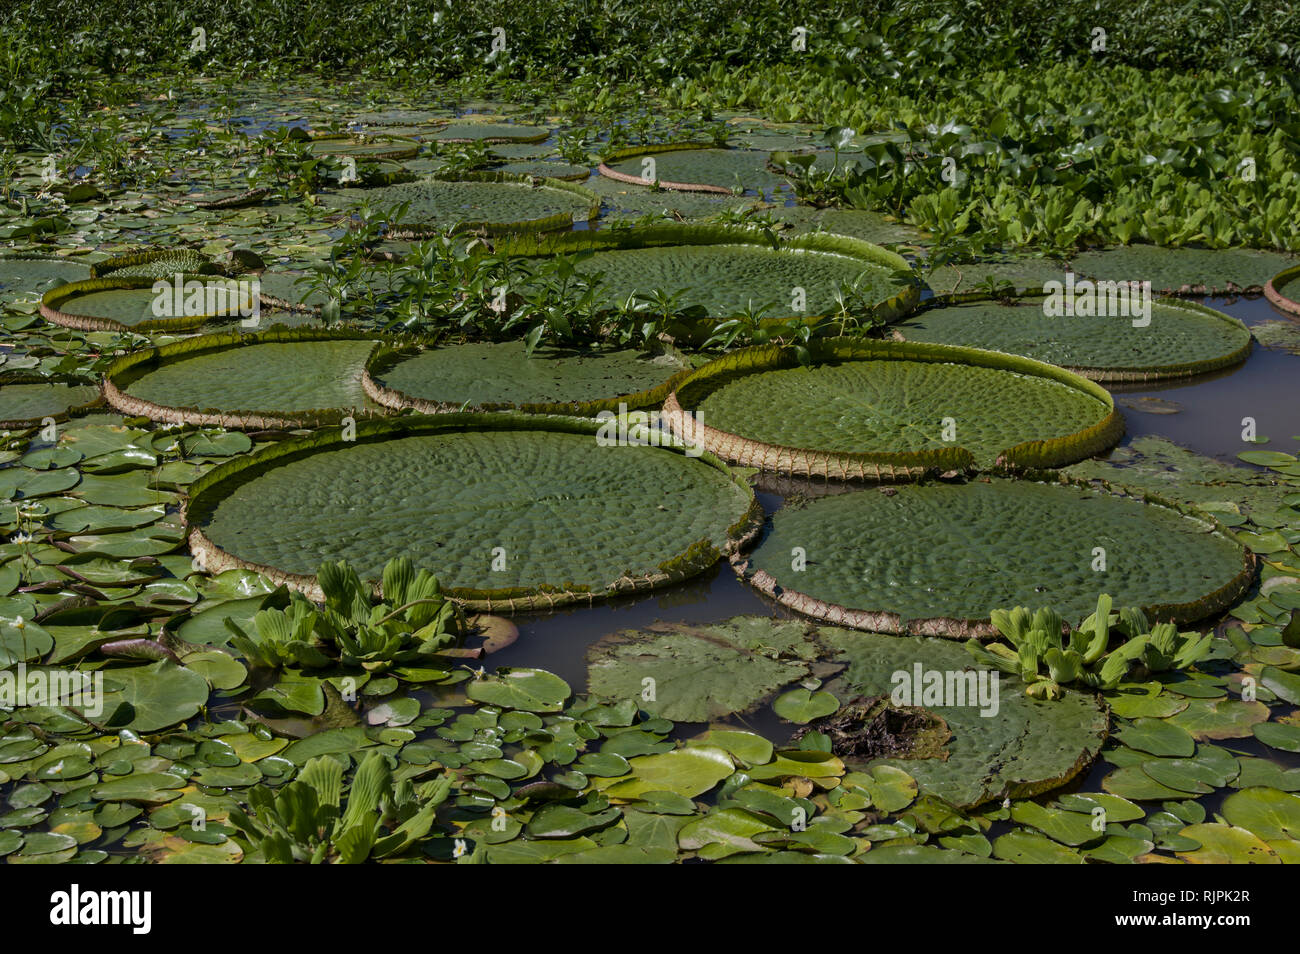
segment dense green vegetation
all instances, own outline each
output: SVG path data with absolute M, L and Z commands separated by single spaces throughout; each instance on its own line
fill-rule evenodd
M 966 863 L 1297 862 L 1300 840 L 1300 458 L 1288 451 L 1298 326 L 1261 318 L 1261 295 L 1293 314 L 1300 235 L 1300 15 L 1289 2 L 901 0 L 605 1 L 166 0 L 25 0 L 8 4 L 0 46 L 0 853 L 4 863 L 672 863 Z M 1219 460 L 1149 435 L 1190 418 Z M 1153 291 L 1116 313 L 1120 285 Z M 15 695 L 19 672 L 47 696 Z M 1179 401 L 1123 390 L 1173 387 Z

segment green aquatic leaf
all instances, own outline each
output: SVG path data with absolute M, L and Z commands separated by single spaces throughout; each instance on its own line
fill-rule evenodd
M 515 668 L 500 670 L 496 675 L 487 675 L 473 680 L 466 685 L 466 695 L 472 700 L 513 709 L 536 712 L 558 712 L 571 693 L 569 686 L 557 676 L 541 669 Z

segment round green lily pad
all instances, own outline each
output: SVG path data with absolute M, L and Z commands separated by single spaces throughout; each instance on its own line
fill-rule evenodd
M 918 293 L 914 287 L 898 289 L 892 276 L 909 268 L 903 257 L 862 240 L 816 232 L 774 241 L 764 231 L 740 226 L 668 225 L 559 234 L 537 238 L 520 237 L 500 243 L 498 251 L 527 257 L 595 252 L 577 262 L 577 270 L 598 283 L 602 300 L 609 308 L 620 308 L 635 296 L 654 301 L 659 296 L 671 297 L 675 311 L 697 306 L 713 317 L 730 317 L 752 309 L 761 319 L 779 320 L 801 314 L 811 320 L 839 312 L 836 293 L 856 285 L 857 293 L 885 316 L 902 314 L 914 306 Z M 689 338 L 694 328 L 684 327 L 676 337 Z
M 1166 248 L 1149 245 L 1131 245 L 1121 247 L 1086 251 L 1075 257 L 1070 264 L 1076 273 L 1094 279 L 1121 281 L 1150 281 L 1152 292 L 1157 295 L 1209 295 L 1238 292 L 1249 289 L 1259 290 L 1282 269 L 1295 264 L 1295 257 L 1280 253 L 1249 249 Z
M 410 158 L 418 154 L 420 143 L 412 139 L 391 136 L 361 137 L 345 135 L 315 136 L 310 147 L 312 154 L 320 156 L 347 157 L 369 160 Z
M 933 794 L 958 807 L 972 807 L 994 799 L 1031 797 L 1068 782 L 1090 764 L 1106 740 L 1109 718 L 1105 707 L 1090 694 L 1067 690 L 1060 700 L 1045 702 L 1029 698 L 1018 681 L 986 671 L 984 705 L 977 691 L 963 700 L 953 695 L 943 706 L 912 697 L 907 700 L 942 717 L 953 735 L 945 744 L 946 758 L 892 759 L 876 763 L 897 766 L 915 778 L 923 793 Z M 901 684 L 914 685 L 917 666 L 923 673 L 962 674 L 977 670 L 963 646 L 929 638 L 905 639 L 820 627 L 820 638 L 848 668 L 829 688 L 845 683 L 849 690 L 835 693 L 841 698 L 856 692 L 865 696 L 892 695 Z
M 717 148 L 683 148 L 667 150 L 648 150 L 644 147 L 630 147 L 606 158 L 599 168 L 601 174 L 618 181 L 650 187 L 657 181 L 661 188 L 675 190 L 714 190 L 726 193 L 734 190 L 769 192 L 786 184 L 784 177 L 768 169 L 768 153 L 752 150 Z
M 590 175 L 590 167 L 561 162 L 532 159 L 523 159 L 502 164 L 493 168 L 498 171 L 516 175 L 537 176 L 572 182 L 586 180 Z
M 974 293 L 976 289 L 991 282 L 1002 288 L 1009 286 L 1020 292 L 1041 290 L 1048 281 L 1063 281 L 1066 269 L 1063 263 L 1042 256 L 1010 254 L 983 258 L 977 261 L 941 265 L 925 272 L 925 282 L 936 295 L 948 295 Z
M 47 417 L 64 421 L 70 413 L 79 411 L 97 403 L 100 399 L 99 389 L 93 385 L 63 381 L 44 381 L 24 376 L 8 376 L 0 379 L 0 428 L 15 428 L 37 425 Z
M 1116 605 L 1141 606 L 1152 619 L 1194 622 L 1231 605 L 1253 579 L 1253 561 L 1244 549 L 1207 523 L 1161 505 L 1079 486 L 1000 480 L 954 485 L 907 485 L 885 492 L 867 490 L 819 498 L 804 506 L 779 510 L 764 541 L 737 569 L 751 583 L 786 606 L 830 622 L 880 632 L 959 636 L 991 635 L 990 610 L 1016 606 L 1052 606 L 1068 620 L 1079 621 L 1094 609 L 1099 590 L 1113 595 Z M 1105 549 L 1106 571 L 1094 572 L 1097 546 Z
M 87 264 L 61 257 L 41 256 L 3 255 L 0 259 L 0 294 L 7 298 L 23 294 L 34 296 L 45 291 L 54 284 L 85 280 L 90 277 L 90 269 Z
M 403 221 L 395 224 L 393 235 L 409 237 L 443 230 L 453 226 L 462 230 L 484 230 L 490 233 L 517 231 L 541 231 L 569 228 L 574 222 L 594 219 L 599 211 L 599 199 L 593 193 L 574 183 L 497 172 L 469 173 L 454 179 L 429 179 L 366 190 L 364 199 L 373 207 L 389 207 L 406 204 L 407 208 Z M 353 194 L 346 190 L 337 195 L 324 197 L 324 203 L 335 207 L 356 204 Z
M 1144 381 L 1202 373 L 1242 362 L 1251 350 L 1251 332 L 1238 320 L 1196 303 L 1163 300 L 1152 304 L 1148 324 L 1145 317 L 1047 316 L 1044 300 L 1036 299 L 1012 304 L 985 301 L 923 309 L 893 328 L 905 340 L 937 342 L 1016 354 L 1064 367 L 1096 381 Z
M 148 277 L 120 277 L 116 275 L 65 284 L 53 289 L 42 297 L 40 309 L 41 316 L 56 324 L 87 331 L 190 331 L 210 321 L 229 320 L 254 314 L 257 304 L 251 285 L 233 280 L 186 278 L 178 301 L 175 293 L 167 294 L 154 290 L 156 280 Z
M 132 353 L 111 365 L 104 380 L 108 402 L 124 413 L 169 422 L 243 429 L 282 428 L 337 423 L 340 418 L 368 407 L 361 381 L 366 361 L 374 347 L 374 340 L 356 334 L 306 329 L 277 329 L 257 335 L 222 334 L 205 336 Z
M 550 128 L 494 121 L 474 121 L 470 120 L 450 123 L 430 133 L 429 138 L 436 141 L 447 142 L 530 143 L 542 142 L 550 136 L 551 132 Z
M 191 485 L 187 515 L 191 548 L 212 572 L 238 564 L 316 594 L 314 572 L 323 561 L 347 559 L 365 576 L 375 580 L 389 559 L 403 555 L 438 575 L 446 592 L 476 608 L 507 611 L 595 599 L 652 588 L 699 573 L 753 532 L 760 511 L 750 489 L 712 456 L 690 457 L 684 451 L 635 443 L 612 447 L 595 421 L 539 415 L 450 415 L 359 422 L 354 436 L 336 429 L 276 444 L 216 468 Z
M 1123 422 L 1107 392 L 1083 378 L 1037 361 L 944 345 L 827 338 L 809 345 L 813 365 L 801 366 L 795 349 L 761 345 L 727 355 L 693 373 L 664 404 L 673 429 L 696 432 L 707 449 L 730 461 L 779 473 L 879 480 L 917 477 L 928 471 L 994 467 L 1048 467 L 1076 461 L 1111 447 L 1122 433 Z
M 518 409 L 538 413 L 594 414 L 601 410 L 635 409 L 660 405 L 673 386 L 690 371 L 681 357 L 673 354 L 656 355 L 634 349 L 600 348 L 585 351 L 541 346 L 529 356 L 523 341 L 478 342 L 414 351 L 406 350 L 377 355 L 367 371 L 366 390 L 376 402 L 392 408 L 413 408 L 425 414 L 465 408 L 484 410 Z

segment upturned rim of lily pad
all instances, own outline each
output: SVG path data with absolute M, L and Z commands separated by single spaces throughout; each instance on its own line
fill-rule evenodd
M 497 243 L 497 253 L 527 258 L 552 257 L 586 251 L 604 252 L 676 247 L 739 246 L 769 251 L 823 254 L 855 259 L 864 265 L 899 272 L 912 272 L 910 264 L 898 253 L 866 240 L 828 232 L 811 232 L 788 236 L 777 235 L 766 229 L 743 225 L 670 223 L 624 228 L 560 232 L 545 235 L 519 234 L 510 236 Z M 913 312 L 920 299 L 920 288 L 914 284 L 909 284 L 892 294 L 871 304 L 874 314 L 888 323 Z M 668 332 L 685 345 L 698 345 L 713 332 L 713 319 L 731 317 L 730 313 L 718 312 L 706 320 L 682 321 Z M 773 315 L 761 320 L 763 325 L 775 325 L 793 318 L 799 318 L 815 325 L 829 316 L 791 313 L 787 315 Z
M 41 299 L 39 310 L 42 317 L 53 324 L 84 331 L 102 331 L 126 333 L 181 332 L 192 331 L 212 321 L 233 320 L 241 315 L 241 308 L 251 308 L 252 303 L 242 301 L 230 309 L 190 316 L 153 319 L 129 326 L 114 319 L 64 312 L 62 306 L 76 297 L 103 291 L 152 288 L 158 279 L 144 277 L 126 278 L 109 276 L 67 283 L 50 290 Z M 234 281 L 219 275 L 200 275 L 177 273 L 183 281 L 197 280 L 207 283 L 230 283 Z
M 535 188 L 545 188 L 566 193 L 585 200 L 588 205 L 583 221 L 590 223 L 600 216 L 601 199 L 597 193 L 574 182 L 540 176 L 494 171 L 476 171 L 456 174 L 434 173 L 422 180 L 429 183 L 452 184 L 456 183 L 526 185 Z M 578 219 L 573 212 L 563 212 L 539 218 L 503 222 L 475 221 L 461 221 L 450 230 L 452 234 L 467 232 L 481 232 L 488 235 L 503 235 L 519 232 L 549 232 L 571 228 Z M 449 230 L 434 223 L 404 222 L 393 224 L 386 237 L 393 239 L 418 240 L 446 235 Z
M 61 411 L 30 418 L 0 419 L 0 429 L 14 430 L 38 427 L 47 419 L 51 419 L 56 423 L 62 423 L 74 417 L 82 416 L 103 405 L 105 400 L 102 391 L 91 401 L 69 406 Z M 10 385 L 40 385 L 63 384 L 73 386 L 96 387 L 96 382 L 74 375 L 45 375 L 28 371 L 0 371 L 0 389 Z
M 1264 287 L 1264 293 L 1268 301 L 1277 308 L 1291 315 L 1300 316 L 1300 302 L 1293 299 L 1282 293 L 1282 288 L 1300 280 L 1300 264 L 1283 270 L 1268 281 Z

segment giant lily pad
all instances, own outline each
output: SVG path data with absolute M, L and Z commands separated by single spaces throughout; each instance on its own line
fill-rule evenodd
M 914 287 L 897 288 L 892 274 L 909 269 L 906 261 L 896 254 L 862 240 L 817 233 L 781 238 L 766 231 L 738 226 L 658 225 L 639 228 L 566 233 L 536 238 L 519 237 L 502 243 L 499 250 L 523 256 L 536 256 L 595 252 L 577 263 L 579 273 L 599 277 L 600 294 L 610 308 L 622 307 L 631 297 L 673 296 L 676 310 L 698 307 L 713 317 L 730 317 L 751 308 L 769 320 L 804 314 L 811 320 L 838 312 L 837 293 L 856 285 L 856 293 L 885 317 L 901 314 L 911 308 L 919 294 Z M 690 337 L 692 329 L 687 326 L 679 337 Z
M 57 421 L 66 420 L 70 413 L 77 413 L 99 402 L 100 398 L 99 389 L 92 385 L 67 381 L 47 381 L 34 377 L 9 375 L 0 380 L 0 428 L 15 428 L 38 424 L 49 416 Z
M 1300 265 L 1283 269 L 1265 284 L 1265 295 L 1274 306 L 1292 315 L 1300 316 L 1300 280 Z
M 690 576 L 710 565 L 751 528 L 757 506 L 751 492 L 712 457 L 693 459 L 680 450 L 632 443 L 605 447 L 596 422 L 539 415 L 447 415 L 359 423 L 354 437 L 337 429 L 268 448 L 213 470 L 190 487 L 191 546 L 213 569 L 242 564 L 314 593 L 313 571 L 325 560 L 348 559 L 363 574 L 376 579 L 388 559 L 404 555 L 434 572 L 451 594 L 488 609 L 514 609 L 593 599 L 649 588 Z
M 996 480 L 959 485 L 903 486 L 887 495 L 875 489 L 823 497 L 800 508 L 785 508 L 774 515 L 772 531 L 739 570 L 752 583 L 787 606 L 828 621 L 876 631 L 952 635 L 989 634 L 988 615 L 995 607 L 1052 606 L 1067 619 L 1078 622 L 1094 608 L 1099 589 L 1113 594 L 1117 605 L 1144 606 L 1151 618 L 1193 622 L 1232 604 L 1253 578 L 1253 563 L 1243 549 L 1209 524 L 1163 506 L 1077 486 Z M 1107 551 L 1105 573 L 1093 570 L 1097 545 Z
M 1090 278 L 1119 281 L 1150 281 L 1153 293 L 1204 295 L 1235 292 L 1247 289 L 1260 290 L 1269 279 L 1295 261 L 1292 257 L 1279 253 L 1247 249 L 1227 249 L 1167 248 L 1149 245 L 1131 245 L 1122 247 L 1087 251 L 1076 256 L 1071 263 L 1076 272 Z
M 7 298 L 23 294 L 35 298 L 57 284 L 84 280 L 90 277 L 89 265 L 62 257 L 35 255 L 2 255 L 0 259 L 0 294 Z
M 414 351 L 390 352 L 377 356 L 368 369 L 367 391 L 380 403 L 395 408 L 409 407 L 427 413 L 468 408 L 476 410 L 519 409 L 532 412 L 593 414 L 603 410 L 633 409 L 657 406 L 688 370 L 682 358 L 672 354 L 656 355 L 632 349 L 599 348 L 587 351 L 547 347 L 537 348 L 529 356 L 523 341 L 472 343 Z
M 669 424 L 682 433 L 694 432 L 709 450 L 730 461 L 780 473 L 880 480 L 916 477 L 930 471 L 1002 466 L 1046 467 L 1071 462 L 1109 448 L 1122 434 L 1123 423 L 1109 395 L 1102 388 L 1068 372 L 1035 361 L 943 345 L 869 341 L 842 338 L 816 342 L 809 349 L 815 363 L 805 368 L 794 349 L 760 345 L 724 356 L 692 374 L 665 403 Z
M 985 301 L 925 309 L 895 327 L 906 340 L 946 343 L 1022 355 L 1067 368 L 1097 381 L 1143 381 L 1197 374 L 1244 361 L 1250 349 L 1250 332 L 1240 321 L 1198 304 L 1164 300 L 1152 304 L 1148 325 L 1134 325 L 1144 317 L 1047 316 L 1042 299 L 1012 304 Z
M 569 228 L 575 221 L 590 221 L 599 213 L 599 199 L 594 193 L 574 183 L 495 172 L 466 174 L 453 179 L 436 178 L 367 190 L 364 199 L 373 207 L 408 205 L 403 220 L 395 225 L 395 234 L 417 235 L 442 231 L 452 227 L 464 230 L 484 230 L 490 233 L 517 231 L 540 231 Z M 357 200 L 346 190 L 325 200 L 334 206 L 350 204 Z
M 299 329 L 281 330 L 246 336 L 235 334 L 211 335 L 132 353 L 114 363 L 106 375 L 105 389 L 110 403 L 126 413 L 169 422 L 237 428 L 297 427 L 336 422 L 344 415 L 368 404 L 361 384 L 365 363 L 375 343 L 359 334 Z
M 155 281 L 149 278 L 129 278 L 112 276 L 70 283 L 53 289 L 42 296 L 40 310 L 42 317 L 56 324 L 88 331 L 173 331 L 192 330 L 210 321 L 231 320 L 253 314 L 258 304 L 249 284 L 227 279 L 186 279 L 180 296 L 155 290 Z

